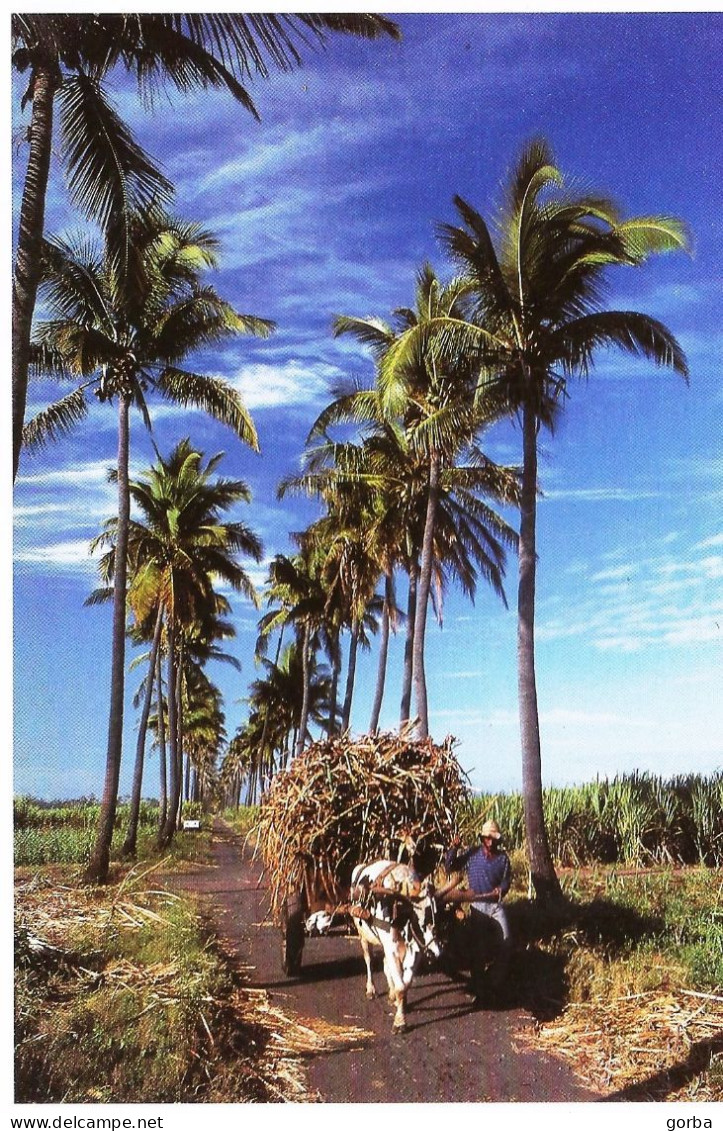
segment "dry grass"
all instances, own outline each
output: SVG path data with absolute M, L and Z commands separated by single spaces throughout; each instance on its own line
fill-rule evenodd
M 595 867 L 563 874 L 564 888 L 574 897 L 558 923 L 539 924 L 532 915 L 527 928 L 538 931 L 535 944 L 564 961 L 566 991 L 563 1011 L 523 1038 L 567 1058 L 582 1080 L 615 1100 L 720 1101 L 723 1097 L 723 891 L 719 875 L 711 869 L 627 869 Z
M 723 1097 L 723 997 L 678 988 L 634 994 L 604 1002 L 572 1003 L 555 1022 L 539 1026 L 535 1035 L 522 1034 L 521 1038 L 565 1058 L 582 1081 L 608 1093 L 623 1093 L 619 1098 L 676 1101 L 720 1101 Z
M 306 1102 L 319 1099 L 306 1091 L 302 1058 L 312 1052 L 355 1044 L 369 1036 L 364 1030 L 290 1017 L 271 1005 L 265 991 L 247 988 L 208 942 L 186 900 L 153 885 L 156 868 L 137 867 L 108 889 L 79 888 L 61 868 L 18 880 L 16 896 L 16 1061 L 17 1099 L 22 1102 Z

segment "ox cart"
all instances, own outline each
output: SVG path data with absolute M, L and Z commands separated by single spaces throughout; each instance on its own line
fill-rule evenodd
M 310 868 L 303 887 L 286 895 L 281 902 L 278 914 L 278 923 L 281 939 L 281 962 L 283 971 L 287 976 L 296 977 L 300 974 L 306 938 L 334 934 L 350 934 L 353 930 L 349 899 L 350 883 L 340 882 L 333 899 L 329 899 L 329 889 L 320 890 L 314 887 L 312 876 L 314 868 Z
M 377 933 L 390 930 L 393 924 L 410 925 L 413 931 L 418 920 L 420 932 L 424 932 L 425 918 L 437 928 L 446 906 L 455 900 L 456 893 L 449 890 L 457 884 L 448 884 L 439 892 L 432 881 L 419 882 L 417 870 L 405 862 L 404 857 L 416 857 L 415 847 L 407 837 L 399 846 L 398 859 L 381 858 L 371 863 L 376 869 L 372 882 L 363 873 L 368 870 L 361 864 L 331 892 L 328 883 L 322 890 L 315 887 L 311 868 L 302 889 L 286 896 L 280 907 L 279 922 L 281 941 L 281 962 L 284 973 L 292 977 L 300 975 L 306 939 L 324 936 L 356 934 L 360 924 L 366 923 Z M 426 944 L 421 939 L 417 940 L 424 950 Z
M 282 966 L 287 976 L 299 975 L 306 939 L 319 934 L 348 933 L 369 910 L 352 887 L 355 869 L 372 861 L 413 862 L 417 873 L 427 876 L 439 861 L 443 849 L 454 837 L 469 800 L 467 784 L 453 752 L 452 738 L 437 746 L 430 739 L 414 740 L 408 731 L 368 736 L 352 741 L 344 735 L 312 744 L 273 779 L 261 802 L 256 830 L 257 844 L 269 883 L 272 919 L 280 929 Z M 423 897 L 400 889 L 396 894 L 410 904 Z

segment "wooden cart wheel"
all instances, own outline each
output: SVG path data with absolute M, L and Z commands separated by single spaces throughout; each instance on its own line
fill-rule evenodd
M 282 967 L 286 976 L 298 976 L 301 969 L 304 940 L 304 926 L 305 910 L 303 898 L 297 894 L 288 897 L 283 905 L 281 915 L 282 949 Z

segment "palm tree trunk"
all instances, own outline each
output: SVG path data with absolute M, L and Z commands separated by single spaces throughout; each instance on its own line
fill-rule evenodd
M 41 269 L 41 254 L 44 225 L 45 204 L 52 144 L 54 98 L 60 79 L 56 63 L 36 66 L 32 79 L 32 111 L 29 155 L 21 205 L 12 299 L 12 406 L 13 428 L 13 482 L 17 476 L 27 398 L 28 370 L 32 324 Z
M 359 622 L 355 619 L 352 624 L 349 652 L 347 676 L 341 726 L 342 733 L 346 733 L 349 729 L 356 668 L 359 634 Z
M 190 801 L 191 773 L 191 763 L 190 752 L 187 751 L 185 755 L 185 774 L 184 797 L 185 801 Z
M 400 710 L 400 726 L 408 722 L 410 715 L 413 667 L 413 643 L 416 619 L 418 568 L 416 560 L 412 558 L 409 571 L 409 584 L 407 608 L 407 630 L 405 642 L 401 705 Z
M 371 734 L 377 734 L 379 726 L 379 722 L 385 687 L 390 628 L 392 593 L 392 574 L 388 572 L 385 576 L 385 592 L 382 616 L 379 657 L 376 684 L 369 729 Z
M 181 786 L 181 777 L 178 761 L 178 732 L 177 717 L 175 619 L 173 613 L 169 611 L 167 622 L 167 645 L 168 649 L 167 668 L 167 692 L 170 786 L 165 822 L 159 832 L 158 847 L 165 848 L 173 838 Z
M 550 852 L 546 832 L 543 809 L 540 737 L 536 682 L 534 635 L 536 569 L 537 417 L 531 406 L 525 405 L 523 412 L 523 462 L 519 548 L 518 626 L 518 684 L 522 753 L 523 800 L 527 846 L 532 883 L 537 897 L 541 902 L 550 902 L 563 897 Z
M 427 691 L 424 664 L 424 651 L 428 602 L 431 585 L 435 525 L 439 491 L 440 469 L 440 458 L 438 452 L 432 452 L 430 456 L 428 496 L 422 547 L 413 643 L 413 681 L 417 722 L 417 737 L 426 738 L 429 734 Z
M 176 675 L 176 714 L 177 736 L 177 767 L 179 786 L 175 817 L 175 828 L 180 830 L 182 815 L 183 788 L 184 745 L 183 688 L 184 653 L 183 636 L 179 640 L 179 651 Z
M 260 756 L 263 757 L 263 753 L 265 746 L 266 738 L 268 730 L 269 716 L 268 706 L 264 716 L 264 721 L 261 738 L 259 743 L 260 751 Z M 281 651 L 285 626 L 282 624 L 277 645 L 274 666 L 275 670 L 278 670 L 279 662 Z
M 159 833 L 163 828 L 166 819 L 168 801 L 167 784 L 167 764 L 165 718 L 165 709 L 162 685 L 162 669 L 161 650 L 159 649 L 156 659 L 157 705 L 157 718 L 159 754 Z
M 122 753 L 125 661 L 127 551 L 130 512 L 129 471 L 129 400 L 124 392 L 119 395 L 118 452 L 118 517 L 115 554 L 112 640 L 111 689 L 105 780 L 94 847 L 85 874 L 87 882 L 105 883 L 107 879 L 117 802 Z
M 327 737 L 331 737 L 336 733 L 337 721 L 337 712 L 338 686 L 341 663 L 341 656 L 339 642 L 339 634 L 337 631 L 334 641 L 334 649 L 332 657 L 332 676 L 330 692 L 329 713 L 327 725 Z
M 295 747 L 295 756 L 300 755 L 303 750 L 306 737 L 309 710 L 310 690 L 310 652 L 311 630 L 309 624 L 305 624 L 303 633 L 302 652 L 302 701 L 300 718 Z
M 150 714 L 157 657 L 159 653 L 163 621 L 163 604 L 159 606 L 150 655 L 144 702 L 140 719 L 132 788 L 128 829 L 122 849 L 123 856 L 134 856 L 136 852 L 137 837 L 140 809 L 147 728 Z
M 254 773 L 253 769 L 249 772 L 249 776 L 247 781 L 246 798 L 246 805 L 249 806 L 253 803 L 253 799 L 255 795 L 255 782 Z M 239 784 L 239 800 L 240 798 L 241 787 Z

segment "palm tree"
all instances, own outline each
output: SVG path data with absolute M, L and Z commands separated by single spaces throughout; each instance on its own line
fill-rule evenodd
M 333 665 L 333 686 L 328 733 L 333 734 L 336 702 L 336 687 L 339 665 L 338 635 L 342 627 L 349 628 L 351 634 L 346 688 L 341 724 L 344 731 L 349 725 L 358 645 L 367 646 L 367 631 L 376 632 L 378 628 L 374 613 L 382 612 L 382 638 L 375 705 L 378 699 L 377 719 L 381 706 L 380 687 L 383 692 L 390 621 L 397 612 L 393 596 L 393 553 L 386 540 L 389 530 L 383 521 L 393 502 L 383 497 L 381 489 L 383 481 L 375 470 L 364 462 L 368 450 L 362 446 L 327 442 L 305 452 L 303 474 L 284 479 L 277 490 L 280 498 L 290 491 L 301 491 L 322 499 L 327 513 L 308 528 L 304 538 L 311 540 L 322 563 L 321 570 L 326 596 L 326 616 L 334 628 L 333 647 L 330 652 Z M 381 575 L 386 576 L 384 601 L 374 596 L 377 583 Z
M 13 479 L 17 474 L 26 404 L 31 331 L 41 267 L 45 204 L 53 136 L 54 103 L 61 103 L 62 151 L 66 159 L 71 196 L 86 215 L 100 224 L 113 251 L 119 276 L 124 273 L 133 214 L 154 199 L 168 203 L 171 187 L 135 141 L 109 103 L 102 82 L 117 65 L 135 75 L 141 95 L 148 102 L 163 84 L 183 93 L 211 87 L 226 90 L 258 119 L 258 113 L 244 83 L 254 74 L 266 78 L 274 68 L 285 72 L 302 63 L 302 50 L 325 43 L 331 32 L 373 38 L 400 35 L 397 25 L 377 14 L 88 14 L 25 14 L 12 15 L 13 65 L 30 76 L 22 104 L 32 103 L 28 161 L 21 204 L 13 290 Z
M 408 720 L 413 680 L 418 734 L 428 735 L 428 709 L 424 657 L 427 611 L 434 575 L 440 583 L 439 561 L 445 556 L 438 530 L 441 512 L 462 489 L 466 508 L 456 508 L 463 526 L 446 521 L 447 555 L 456 558 L 454 568 L 468 592 L 475 575 L 465 551 L 470 552 L 501 596 L 505 554 L 499 539 L 514 545 L 515 539 L 508 525 L 477 497 L 483 493 L 502 503 L 516 503 L 518 486 L 515 469 L 497 467 L 474 445 L 474 437 L 501 413 L 498 401 L 481 396 L 475 369 L 462 352 L 448 359 L 436 347 L 436 339 L 426 331 L 440 321 L 453 322 L 462 317 L 469 284 L 459 279 L 442 286 L 429 264 L 418 273 L 415 307 L 396 310 L 396 329 L 378 319 L 337 318 L 334 332 L 351 334 L 371 349 L 377 363 L 377 387 L 340 396 L 320 415 L 310 435 L 324 435 L 331 423 L 346 420 L 375 422 L 376 475 L 386 474 L 390 485 L 383 509 L 388 524 L 390 514 L 396 516 L 396 537 L 404 536 L 409 583 L 405 667 L 401 722 Z M 410 351 L 406 345 L 412 337 L 419 348 Z
M 376 614 L 381 603 L 375 597 L 375 590 L 382 568 L 376 549 L 368 535 L 371 514 L 365 506 L 365 492 L 351 492 L 349 481 L 343 484 L 329 480 L 326 490 L 322 492 L 327 513 L 309 526 L 303 536 L 303 543 L 319 563 L 318 568 L 321 584 L 326 595 L 325 618 L 337 628 L 348 628 L 350 635 L 346 685 L 342 710 L 341 729 L 345 732 L 349 729 L 358 650 L 359 646 L 368 647 L 368 634 L 377 630 Z M 278 492 L 281 497 L 295 481 L 287 480 L 280 487 Z M 330 721 L 335 716 L 335 701 L 330 708 Z
M 261 659 L 266 674 L 250 684 L 249 716 L 232 740 L 222 773 L 229 782 L 237 783 L 243 777 L 247 782 L 247 804 L 251 803 L 277 770 L 285 768 L 292 753 L 298 747 L 304 710 L 308 721 L 321 725 L 328 708 L 330 683 L 328 670 L 317 662 L 313 652 L 308 662 L 308 691 L 304 691 L 301 650 L 297 642 L 293 642 L 277 655 L 275 662 Z M 303 741 L 309 737 L 306 728 Z
M 81 380 L 76 389 L 27 424 L 24 442 L 30 449 L 60 435 L 87 414 L 90 390 L 102 402 L 118 402 L 118 515 L 113 609 L 111 695 L 106 771 L 97 841 L 88 869 L 88 879 L 103 879 L 107 873 L 122 747 L 127 546 L 130 512 L 130 493 L 128 479 L 131 404 L 137 406 L 148 424 L 147 392 L 154 391 L 175 404 L 199 406 L 225 424 L 254 449 L 258 446 L 254 426 L 238 393 L 223 380 L 202 376 L 180 365 L 192 350 L 244 331 L 268 336 L 273 324 L 251 316 L 240 315 L 210 287 L 201 283 L 200 270 L 216 264 L 216 240 L 197 225 L 174 221 L 153 209 L 145 219 L 135 218 L 132 250 L 134 288 L 125 288 L 109 254 L 102 255 L 90 244 L 57 240 L 46 243 L 43 289 L 54 318 L 37 326 L 35 346 L 39 368 L 52 367 L 52 372 Z M 169 718 L 169 738 L 173 741 L 173 721 Z
M 184 750 L 186 761 L 184 796 L 185 801 L 204 801 L 213 788 L 216 774 L 216 762 L 226 739 L 225 718 L 221 693 L 204 672 L 202 664 L 188 656 L 184 677 Z
M 259 562 L 263 550 L 257 536 L 242 522 L 222 522 L 223 513 L 236 504 L 251 500 L 247 486 L 242 482 L 213 476 L 222 456 L 216 455 L 203 464 L 204 456 L 186 439 L 179 442 L 167 458 L 159 457 L 146 476 L 129 483 L 130 494 L 143 519 L 129 521 L 128 552 L 131 574 L 128 602 L 141 625 L 153 612 L 165 621 L 167 641 L 169 738 L 171 747 L 169 804 L 165 823 L 158 836 L 162 847 L 172 839 L 181 791 L 179 716 L 182 704 L 176 688 L 189 685 L 187 675 L 196 661 L 219 656 L 212 640 L 232 634 L 232 627 L 218 617 L 229 609 L 228 602 L 214 590 L 214 582 L 217 578 L 256 603 L 255 591 L 246 571 L 237 559 L 240 554 Z M 93 546 L 112 546 L 101 563 L 104 575 L 113 574 L 118 560 L 118 520 L 111 520 Z M 149 669 L 149 696 L 152 672 L 157 657 L 152 653 Z M 130 829 L 128 843 L 135 841 Z
M 269 567 L 269 580 L 267 592 L 268 604 L 277 605 L 260 619 L 256 653 L 262 656 L 268 636 L 288 624 L 293 625 L 297 635 L 298 652 L 300 656 L 302 700 L 294 751 L 295 756 L 301 753 L 307 738 L 307 730 L 311 706 L 312 680 L 318 638 L 328 627 L 326 616 L 326 597 L 319 574 L 319 564 L 308 545 L 301 544 L 299 553 L 290 558 L 281 554 L 276 555 Z
M 127 832 L 121 851 L 124 856 L 135 856 L 139 821 L 147 734 L 150 722 L 157 666 L 161 655 L 161 641 L 163 629 L 163 605 L 158 602 L 154 620 L 154 625 L 150 652 L 146 658 L 147 670 L 144 684 L 134 702 L 134 706 L 138 705 L 136 699 L 141 701 L 141 714 L 139 722 L 129 809 L 129 818 Z M 136 634 L 148 636 L 148 629 L 136 624 Z M 166 801 L 164 788 L 160 800 L 160 808 L 165 809 Z M 162 776 L 165 777 L 165 753 Z
M 668 217 L 647 217 L 624 220 L 610 201 L 563 191 L 563 179 L 546 142 L 537 139 L 526 146 L 511 175 L 496 242 L 481 215 L 460 197 L 454 198 L 462 224 L 441 226 L 443 243 L 468 280 L 470 295 L 465 324 L 439 321 L 434 329 L 441 352 L 452 345 L 455 355 L 462 349 L 478 360 L 484 381 L 521 421 L 523 445 L 518 604 L 518 665 L 525 821 L 532 881 L 539 899 L 558 898 L 560 890 L 548 846 L 542 807 L 541 759 L 534 648 L 536 560 L 537 437 L 541 428 L 552 428 L 573 376 L 587 377 L 598 349 L 613 346 L 671 368 L 687 379 L 687 364 L 682 350 L 670 331 L 656 319 L 637 312 L 606 310 L 601 290 L 610 266 L 640 266 L 653 253 L 685 248 L 688 242 L 683 224 Z M 412 356 L 416 343 L 410 339 L 405 346 Z

